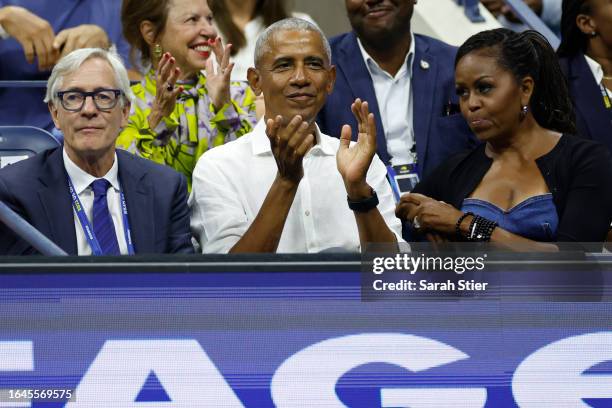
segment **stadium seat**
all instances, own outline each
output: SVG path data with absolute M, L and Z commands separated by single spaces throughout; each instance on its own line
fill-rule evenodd
M 0 126 L 0 168 L 15 162 L 32 156 L 45 150 L 60 146 L 58 140 L 50 133 L 45 130 L 36 127 L 28 126 Z

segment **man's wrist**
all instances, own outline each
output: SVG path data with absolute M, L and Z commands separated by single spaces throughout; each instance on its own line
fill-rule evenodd
M 348 205 L 351 210 L 356 212 L 363 213 L 368 212 L 376 208 L 379 202 L 376 192 L 370 187 L 370 191 L 369 196 L 357 200 L 353 199 L 349 196 L 347 196 L 347 201 Z
M 288 191 L 297 190 L 298 187 L 301 180 L 301 178 L 297 180 L 290 178 L 284 177 L 279 174 L 278 173 L 276 178 L 274 182 L 277 186 L 283 190 Z
M 153 130 L 156 129 L 163 119 L 165 117 L 159 113 L 155 110 L 151 110 L 151 111 L 148 117 L 147 116 L 147 121 L 149 125 L 149 128 Z
M 345 186 L 347 193 L 348 198 L 352 201 L 357 201 L 361 200 L 366 199 L 372 196 L 372 192 L 374 191 L 371 186 L 364 182 L 356 185 L 347 185 Z

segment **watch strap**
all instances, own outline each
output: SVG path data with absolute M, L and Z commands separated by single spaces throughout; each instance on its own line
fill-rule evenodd
M 372 195 L 367 198 L 359 200 L 352 200 L 347 195 L 347 200 L 349 208 L 353 211 L 358 212 L 367 212 L 377 207 L 379 203 L 378 197 L 375 191 L 372 188 L 371 191 Z

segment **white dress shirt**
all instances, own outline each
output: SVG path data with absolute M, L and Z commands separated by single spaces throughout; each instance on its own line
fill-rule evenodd
M 277 167 L 265 129 L 264 121 L 260 120 L 253 131 L 239 139 L 207 151 L 199 160 L 193 173 L 193 183 L 189 203 L 191 210 L 191 227 L 195 237 L 199 240 L 204 253 L 227 253 L 243 236 L 258 213 L 277 173 Z M 345 187 L 336 165 L 336 154 L 340 141 L 317 131 L 317 143 L 306 155 L 303 160 L 304 174 L 287 217 L 277 250 L 280 253 L 313 253 L 333 248 L 342 248 L 346 251 L 357 252 L 361 249 L 355 215 L 348 207 Z M 386 169 L 376 154 L 367 175 L 367 182 L 377 193 L 380 202 L 378 209 L 389 227 L 401 241 L 401 221 L 394 216 L 395 204 L 391 189 L 386 179 Z
M 415 37 L 411 33 L 411 45 L 404 62 L 400 69 L 394 77 L 379 66 L 376 62 L 367 52 L 358 38 L 358 44 L 367 68 L 370 74 L 378 104 L 387 143 L 387 150 L 391 158 L 391 165 L 412 164 L 415 160 L 415 153 L 411 152 L 415 143 L 413 125 L 413 102 L 411 81 L 413 62 L 415 50 Z
M 235 64 L 231 74 L 231 80 L 236 81 L 247 81 L 247 69 L 254 66 L 254 59 L 255 47 L 258 36 L 263 32 L 266 27 L 264 24 L 262 16 L 258 16 L 246 24 L 244 34 L 246 41 L 245 45 L 230 59 Z M 292 13 L 292 17 L 300 18 L 312 23 L 316 24 L 308 14 L 295 12 Z M 223 36 L 224 35 L 219 29 L 218 31 L 223 38 L 224 44 L 227 42 Z
M 584 56 L 597 84 L 601 86 L 603 83 L 604 73 L 603 69 L 599 63 L 585 54 Z M 607 95 L 612 98 L 612 91 L 606 87 Z
M 123 218 L 121 210 L 120 190 L 120 186 L 118 178 L 118 165 L 117 156 L 115 155 L 113 164 L 111 168 L 103 178 L 110 182 L 111 186 L 107 192 L 107 201 L 108 207 L 114 226 L 119 246 L 120 253 L 127 256 L 128 252 L 123 225 Z M 64 165 L 88 219 L 92 224 L 92 218 L 94 194 L 91 183 L 97 179 L 77 166 L 69 157 L 64 148 L 63 153 Z M 92 255 L 92 250 L 85 236 L 84 230 L 73 207 L 74 220 L 77 243 L 78 255 Z

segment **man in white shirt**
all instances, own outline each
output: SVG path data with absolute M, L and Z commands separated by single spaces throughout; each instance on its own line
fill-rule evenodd
M 88 255 L 122 255 L 140 253 L 193 252 L 190 241 L 188 210 L 186 202 L 186 179 L 173 170 L 115 149 L 115 141 L 122 127 L 127 123 L 132 95 L 126 70 L 119 57 L 103 49 L 85 48 L 73 52 L 62 58 L 54 68 L 48 81 L 46 99 L 54 123 L 64 134 L 64 146 L 40 154 L 0 170 L 0 198 L 36 228 L 69 254 Z M 34 254 L 34 249 L 5 226 L 0 225 L 0 254 Z
M 315 25 L 299 19 L 286 19 L 271 25 L 257 40 L 254 68 L 249 69 L 249 81 L 256 94 L 264 94 L 267 114 L 252 132 L 235 141 L 211 150 L 200 158 L 193 175 L 193 190 L 189 202 L 192 210 L 191 227 L 205 253 L 269 252 L 316 252 L 335 249 L 357 251 L 367 242 L 396 243 L 401 233 L 401 224 L 394 214 L 394 203 L 384 166 L 375 156 L 376 134 L 373 115 L 368 111 L 367 103 L 358 100 L 351 106 L 358 123 L 358 142 L 350 147 L 351 128 L 346 125 L 339 140 L 321 133 L 314 121 L 334 85 L 335 69 L 332 65 L 329 46 L 322 32 Z

